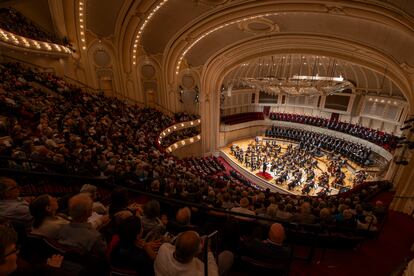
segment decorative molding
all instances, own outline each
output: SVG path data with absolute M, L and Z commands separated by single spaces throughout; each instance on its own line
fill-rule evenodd
M 407 63 L 404 62 L 400 64 L 400 67 L 406 72 L 410 74 L 414 74 L 414 67 L 407 64 Z
M 5 47 L 10 48 L 32 52 L 40 52 L 44 54 L 57 54 L 62 56 L 72 54 L 72 50 L 65 46 L 53 43 L 31 39 L 32 38 L 27 38 L 7 31 L 0 28 L 0 45 L 4 45 Z
M 347 15 L 347 13 L 345 12 L 343 7 L 339 6 L 332 6 L 326 5 L 327 13 L 337 15 Z

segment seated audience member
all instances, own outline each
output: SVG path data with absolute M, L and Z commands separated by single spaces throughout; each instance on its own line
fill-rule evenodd
M 200 237 L 196 231 L 187 231 L 180 234 L 177 238 L 175 246 L 169 243 L 164 243 L 160 248 L 154 264 L 155 275 L 160 276 L 178 275 L 183 276 L 200 276 L 204 275 L 204 263 L 199 259 L 196 256 L 202 252 L 202 242 Z M 229 251 L 223 251 L 218 258 L 219 259 L 220 275 L 225 274 L 231 267 L 233 260 L 233 254 Z M 209 250 L 207 263 L 208 269 L 208 275 L 212 276 L 219 275 L 219 269 L 215 261 L 213 254 Z
M 268 238 L 262 241 L 255 239 L 247 242 L 244 247 L 244 255 L 251 257 L 258 260 L 265 261 L 279 260 L 288 259 L 290 256 L 290 248 L 283 245 L 285 237 L 285 233 L 284 229 L 282 225 L 278 223 L 273 223 L 270 228 L 268 234 Z
M 126 189 L 122 188 L 116 188 L 111 194 L 111 203 L 109 206 L 109 214 L 111 218 L 116 220 L 126 218 L 127 215 L 135 215 L 140 211 L 137 205 L 129 205 L 129 201 L 128 192 Z
M 16 246 L 17 238 L 17 234 L 10 228 L 6 226 L 0 225 L 0 275 L 8 275 L 17 269 L 17 254 L 19 250 Z
M 0 177 L 0 217 L 15 221 L 21 222 L 25 224 L 26 226 L 30 226 L 32 219 L 33 219 L 29 209 L 29 203 L 25 200 L 19 197 L 20 195 L 20 190 L 15 180 L 11 178 L 5 177 Z
M 279 203 L 275 218 L 282 221 L 289 221 L 292 219 L 293 215 L 291 212 L 292 209 L 292 205 L 291 204 L 287 204 L 285 207 L 285 204 L 281 203 Z
M 39 196 L 32 201 L 29 206 L 31 215 L 33 216 L 32 231 L 30 233 L 43 236 L 51 239 L 55 239 L 58 233 L 62 226 L 70 222 L 67 218 L 55 214 L 58 209 L 58 204 L 57 199 L 51 196 L 45 194 L 40 196 Z
M 373 210 L 373 215 L 379 219 L 380 220 L 384 217 L 387 211 L 383 203 L 383 202 L 378 200 L 378 201 L 375 202 L 375 206 Z
M 315 217 L 311 212 L 311 206 L 309 202 L 303 202 L 300 208 L 300 212 L 294 215 L 292 219 L 294 221 L 303 224 L 311 224 L 315 223 Z
M 63 256 L 59 255 L 54 255 L 46 260 L 46 264 L 40 264 L 32 265 L 19 260 L 19 268 L 17 262 L 19 249 L 16 245 L 17 239 L 17 235 L 15 231 L 7 226 L 3 225 L 0 225 L 0 275 L 55 275 L 68 276 L 71 275 L 62 270 L 56 270 L 62 266 Z
M 190 230 L 193 230 L 197 227 L 191 224 L 191 212 L 190 208 L 186 207 L 182 208 L 180 208 L 177 212 L 175 221 L 168 221 L 167 227 L 167 231 L 173 234 L 173 235 L 177 235 L 182 232 Z
M 141 219 L 136 216 L 130 216 L 120 223 L 118 231 L 119 241 L 112 251 L 110 257 L 112 265 L 117 268 L 132 269 L 136 270 L 141 275 L 154 275 L 153 266 L 153 261 L 156 256 L 156 251 L 160 245 L 160 241 L 154 241 L 146 243 L 141 239 L 142 229 Z
M 359 220 L 357 220 L 357 229 L 372 231 L 377 231 L 378 229 L 376 225 L 376 218 L 372 215 L 368 215 L 364 217 L 363 217 Z
M 249 202 L 248 198 L 244 197 L 240 200 L 240 207 L 234 207 L 230 210 L 233 212 L 236 212 L 244 214 L 252 215 L 256 215 L 256 213 L 248 208 L 249 206 Z M 254 220 L 254 218 L 236 216 L 237 219 L 246 220 Z
M 342 217 L 341 219 L 337 221 L 337 226 L 348 228 L 355 228 L 357 224 L 357 222 L 354 217 L 350 209 L 344 209 L 342 213 Z
M 69 224 L 63 226 L 59 232 L 57 238 L 58 242 L 64 245 L 70 246 L 78 248 L 83 252 L 88 252 L 103 256 L 106 248 L 106 244 L 99 232 L 92 227 L 90 223 L 86 222 L 92 213 L 92 208 L 93 202 L 89 195 L 81 193 L 72 197 L 69 201 L 69 214 L 72 220 Z
M 89 184 L 84 184 L 81 188 L 80 193 L 89 193 L 93 201 L 93 211 L 97 213 L 97 214 L 104 215 L 108 214 L 108 210 L 107 209 L 101 202 L 97 201 L 97 187 L 93 185 Z
M 155 200 L 151 200 L 144 205 L 143 210 L 142 223 L 143 229 L 143 233 L 142 235 L 145 241 L 149 241 L 159 239 L 165 232 L 165 226 L 159 217 L 160 217 L 160 204 Z

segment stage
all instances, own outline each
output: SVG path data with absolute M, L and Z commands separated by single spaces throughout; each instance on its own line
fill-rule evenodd
M 286 181 L 281 184 L 276 184 L 275 179 L 275 174 L 267 170 L 263 173 L 262 169 L 252 170 L 241 163 L 231 154 L 231 145 L 236 145 L 245 150 L 246 150 L 250 142 L 254 142 L 254 138 L 249 138 L 236 141 L 229 145 L 220 149 L 220 156 L 224 158 L 235 170 L 252 182 L 265 189 L 269 188 L 273 192 L 277 192 L 287 194 L 302 195 L 302 185 L 296 187 L 292 190 L 289 190 Z M 353 176 L 355 172 L 363 168 L 353 163 L 349 163 L 349 165 L 344 166 L 342 169 L 346 176 L 344 182 L 347 187 L 352 188 L 353 184 Z M 314 169 L 316 183 L 319 176 L 328 169 L 329 160 L 327 159 L 326 155 L 319 157 L 313 157 L 317 162 L 317 168 Z M 276 140 L 278 145 L 280 145 L 282 149 L 281 153 L 284 153 L 289 144 L 296 145 L 296 143 L 273 138 L 259 137 L 259 139 Z M 311 196 L 315 196 L 323 188 L 319 187 L 317 189 L 313 189 L 309 194 Z M 336 195 L 339 191 L 332 187 L 331 195 Z M 333 182 L 333 177 L 329 177 L 329 183 Z M 304 174 L 302 178 L 306 178 Z

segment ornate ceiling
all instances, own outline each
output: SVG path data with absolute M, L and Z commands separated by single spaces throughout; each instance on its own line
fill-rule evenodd
M 401 96 L 402 91 L 411 92 L 414 85 L 409 79 L 414 73 L 414 0 L 265 0 L 261 1 L 245 0 L 85 0 L 86 45 L 93 39 L 109 39 L 120 60 L 120 65 L 127 74 L 142 58 L 155 57 L 161 68 L 165 71 L 167 84 L 174 82 L 177 75 L 184 69 L 193 68 L 201 72 L 219 59 L 228 59 L 221 62 L 224 74 L 228 74 L 241 64 L 249 60 L 259 59 L 265 56 L 304 55 L 310 62 L 318 56 L 326 56 L 336 59 L 341 65 L 348 78 L 354 82 L 357 88 L 368 93 L 375 91 L 393 96 Z M 25 1 L 0 1 L 0 6 L 12 5 L 17 7 L 22 6 Z M 345 45 L 336 52 L 324 46 L 333 43 Z M 81 48 L 79 40 L 73 33 L 69 36 L 75 47 Z M 252 54 L 240 55 L 233 55 L 233 51 L 243 51 L 243 47 Z M 36 14 L 50 9 L 43 3 Z M 76 2 L 74 15 L 76 23 Z M 348 52 L 343 54 L 345 47 Z M 263 47 L 263 52 L 257 51 Z M 384 82 L 384 72 L 387 76 Z M 253 51 L 255 43 L 257 48 Z M 38 3 L 48 2 L 43 0 Z

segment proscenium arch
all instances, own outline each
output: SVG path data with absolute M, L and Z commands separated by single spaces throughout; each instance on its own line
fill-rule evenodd
M 382 74 L 387 66 L 387 75 L 400 89 L 406 98 L 411 109 L 414 102 L 414 96 L 412 92 L 412 88 L 406 74 L 392 58 L 371 48 L 353 42 L 330 37 L 313 36 L 305 35 L 280 35 L 271 37 L 254 38 L 241 44 L 232 45 L 215 53 L 209 59 L 204 65 L 201 79 L 200 110 L 200 114 L 203 121 L 202 128 L 202 150 L 204 154 L 216 152 L 218 143 L 220 118 L 219 110 L 220 106 L 219 96 L 220 86 L 227 74 L 241 63 L 245 62 L 254 58 L 262 56 L 288 54 L 302 54 L 317 55 L 337 58 L 365 67 Z M 210 137 L 216 137 L 212 141 Z
M 304 13 L 336 14 L 343 17 L 345 21 L 347 17 L 378 23 L 384 26 L 391 26 L 397 30 L 401 31 L 408 35 L 414 35 L 414 18 L 406 14 L 402 11 L 398 11 L 383 3 L 380 7 L 378 3 L 367 3 L 344 1 L 309 1 L 305 3 L 298 1 L 294 3 L 289 3 L 278 1 L 254 1 L 237 5 L 218 11 L 212 13 L 208 13 L 202 18 L 190 23 L 184 27 L 170 40 L 165 49 L 164 56 L 165 61 L 164 64 L 167 69 L 167 81 L 172 84 L 177 65 L 181 55 L 192 42 L 198 37 L 221 25 L 237 20 L 241 18 L 246 18 L 260 14 L 273 13 L 306 12 Z

